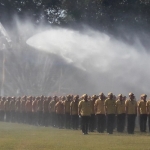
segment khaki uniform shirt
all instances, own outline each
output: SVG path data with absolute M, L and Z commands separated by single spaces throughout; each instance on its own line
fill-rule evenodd
M 77 115 L 78 113 L 78 102 L 76 101 L 72 101 L 70 104 L 70 111 L 71 115 Z
M 6 111 L 10 111 L 9 101 L 7 99 L 4 103 L 5 112 Z
M 116 103 L 116 112 L 117 114 L 121 114 L 125 113 L 125 101 L 119 100 L 117 100 Z
M 55 105 L 56 114 L 64 114 L 64 106 L 62 102 L 60 101 L 58 101 Z
M 95 114 L 105 114 L 104 103 L 106 101 L 99 99 L 98 98 L 95 102 L 94 106 L 95 112 Z
M 15 103 L 15 111 L 20 111 L 20 101 L 18 99 Z
M 49 103 L 49 106 L 50 112 L 55 112 L 55 106 L 56 102 L 57 101 L 53 100 Z
M 32 112 L 32 102 L 29 101 L 31 100 L 27 100 L 25 104 L 25 108 L 26 112 Z
M 105 107 L 107 108 L 107 112 L 105 113 L 110 114 L 116 114 L 115 100 L 111 99 L 106 99 L 104 103 Z
M 140 114 L 147 114 L 146 105 L 147 102 L 143 100 L 140 100 L 138 104 L 138 108 L 140 112 Z
M 34 100 L 32 103 L 32 112 L 37 112 L 37 108 L 38 108 L 37 104 L 37 100 Z
M 0 102 L 0 111 L 4 111 L 5 109 L 4 105 L 4 101 L 2 99 Z
M 147 113 L 150 114 L 150 100 L 148 100 L 146 104 L 148 111 Z
M 91 116 L 91 102 L 89 101 L 81 100 L 79 103 L 78 108 L 81 114 L 81 116 Z
M 21 100 L 20 105 L 20 110 L 21 112 L 25 112 L 25 105 L 26 101 L 25 100 Z
M 70 104 L 71 102 L 67 100 L 65 100 L 64 103 L 64 107 L 65 113 L 70 113 Z
M 126 106 L 128 110 L 127 114 L 137 114 L 137 102 L 135 100 L 131 101 L 130 99 L 125 101 L 125 106 Z
M 43 109 L 43 104 L 42 100 L 38 100 L 37 103 L 37 108 L 38 106 L 37 110 L 39 111 L 42 111 Z
M 12 100 L 10 102 L 10 111 L 15 111 L 15 102 L 16 101 Z
M 95 114 L 94 108 L 95 100 L 91 100 L 90 103 L 91 101 L 91 114 Z
M 49 112 L 49 101 L 45 100 L 43 102 L 43 112 Z

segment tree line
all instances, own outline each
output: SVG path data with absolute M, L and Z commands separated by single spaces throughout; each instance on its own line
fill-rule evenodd
M 115 27 L 119 25 L 131 25 L 135 27 L 149 28 L 150 20 L 149 16 L 150 12 L 150 0 L 94 0 L 0 0 L 0 21 L 4 24 L 11 24 L 15 15 L 20 19 L 24 20 L 24 19 L 28 18 L 36 24 L 44 23 L 54 25 L 60 25 L 60 26 L 79 23 L 84 23 L 91 26 L 100 27 L 107 30 Z

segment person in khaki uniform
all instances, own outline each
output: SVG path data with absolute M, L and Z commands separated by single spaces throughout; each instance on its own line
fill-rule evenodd
M 96 115 L 97 121 L 97 132 L 102 133 L 104 132 L 105 128 L 106 120 L 104 106 L 105 97 L 103 93 L 101 93 L 100 92 L 99 97 L 95 102 L 94 106 L 94 110 Z
M 55 105 L 57 102 L 57 96 L 53 96 L 53 100 L 51 102 L 50 100 L 49 107 L 49 111 L 51 115 L 51 126 L 56 127 L 57 122 L 56 124 L 57 121 L 55 109 Z
M 48 126 L 49 116 L 49 102 L 47 97 L 46 96 L 43 102 L 43 124 L 46 128 Z
M 94 132 L 95 126 L 95 116 L 94 105 L 97 98 L 97 95 L 93 95 L 90 100 L 91 104 L 91 114 L 89 122 L 89 130 L 90 132 Z
M 89 121 L 91 114 L 91 103 L 92 102 L 88 101 L 88 96 L 89 95 L 85 94 L 81 97 L 84 99 L 80 101 L 78 105 L 78 115 L 81 116 L 81 125 L 82 133 L 85 134 L 83 135 L 88 134 L 89 122 Z
M 150 101 L 149 99 L 146 103 L 146 107 L 148 119 L 148 123 L 149 133 L 150 131 Z
M 27 100 L 27 96 L 23 96 L 20 101 L 20 117 L 21 115 L 20 119 L 21 117 L 21 122 L 24 123 L 26 122 L 26 117 L 27 117 L 25 109 L 25 105 Z
M 61 99 L 59 99 L 59 100 L 55 105 L 55 109 L 57 118 L 57 122 L 58 126 L 60 129 L 63 128 L 63 119 L 64 109 L 64 105 Z
M 119 132 L 123 132 L 124 131 L 125 123 L 125 115 L 126 117 L 125 108 L 125 102 L 122 97 L 123 97 L 122 94 L 119 94 L 118 96 L 118 100 L 116 102 L 116 108 L 117 122 L 117 131 Z
M 104 104 L 105 108 L 105 112 L 107 119 L 107 133 L 109 134 L 113 134 L 113 130 L 115 121 L 116 110 L 115 105 L 115 100 L 113 98 L 113 93 L 109 92 L 111 93 L 108 93 L 108 98 L 106 99 Z
M 5 107 L 4 108 L 5 97 L 2 97 L 0 101 L 0 121 L 4 121 Z
M 15 122 L 15 100 L 13 96 L 10 101 L 10 120 L 11 122 Z
M 12 98 L 8 97 L 7 97 L 6 101 L 4 103 L 5 112 L 6 118 L 6 122 L 9 122 L 10 120 L 10 99 Z
M 43 121 L 43 111 L 42 113 L 43 107 L 43 102 L 44 96 L 42 95 L 38 98 L 37 103 L 37 105 L 38 109 L 37 107 L 38 117 L 38 125 L 42 125 Z
M 29 96 L 27 99 L 26 103 L 25 104 L 25 108 L 27 116 L 27 123 L 30 124 L 32 123 L 32 96 Z
M 20 122 L 20 117 L 21 119 L 20 113 L 21 115 L 20 110 L 20 99 L 22 98 L 18 97 L 15 102 L 15 115 L 16 119 L 15 119 L 19 124 Z
M 51 117 L 50 106 L 49 108 L 50 104 L 51 100 L 52 102 L 52 97 L 50 96 L 47 97 L 48 101 L 48 126 L 51 126 Z
M 64 108 L 65 122 L 65 127 L 66 129 L 70 129 L 70 119 L 71 121 L 70 116 L 70 110 L 71 96 L 69 95 L 67 95 L 66 100 L 64 102 Z
M 79 129 L 78 128 L 78 122 L 79 124 L 78 119 L 78 98 L 80 98 L 76 95 L 77 96 L 74 96 L 73 100 L 70 104 L 70 112 L 72 124 L 72 128 L 75 130 Z
M 147 118 L 147 113 L 146 106 L 147 100 L 146 102 L 147 95 L 146 94 L 142 94 L 141 97 L 141 99 L 138 103 L 138 110 L 140 122 L 140 131 L 142 132 L 146 132 L 146 128 Z
M 127 116 L 127 130 L 128 134 L 134 134 L 135 122 L 135 121 L 137 114 L 137 103 L 134 99 L 134 94 L 133 93 L 129 93 L 129 100 L 128 98 L 125 102 L 125 108 Z
M 32 101 L 32 115 L 33 121 L 33 125 L 38 125 L 38 121 L 37 110 L 38 106 L 37 105 L 38 97 L 36 97 L 35 100 Z

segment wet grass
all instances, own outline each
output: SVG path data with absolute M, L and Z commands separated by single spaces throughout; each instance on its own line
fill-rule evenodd
M 145 133 L 141 134 L 142 133 L 137 132 L 133 135 L 129 135 L 126 133 L 120 134 L 115 132 L 113 135 L 107 135 L 107 133 L 99 134 L 95 132 L 96 133 L 89 133 L 89 135 L 83 135 L 82 136 L 81 131 L 77 131 L 61 129 L 57 129 L 49 127 L 37 127 L 28 125 L 12 123 L 0 123 L 0 150 L 150 150 L 150 135 L 149 133 Z

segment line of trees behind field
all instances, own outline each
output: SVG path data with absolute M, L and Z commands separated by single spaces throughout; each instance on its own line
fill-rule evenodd
M 106 30 L 112 29 L 119 25 L 124 25 L 124 26 L 128 25 L 138 29 L 141 28 L 149 29 L 150 21 L 150 16 L 149 18 L 150 10 L 150 0 L 14 0 L 1 0 L 0 5 L 0 19 L 3 24 L 12 25 L 14 17 L 14 15 L 18 16 L 19 18 L 23 20 L 26 18 L 30 18 L 35 24 L 46 23 L 46 24 L 61 25 L 61 26 L 68 25 L 76 23 L 83 23 Z

